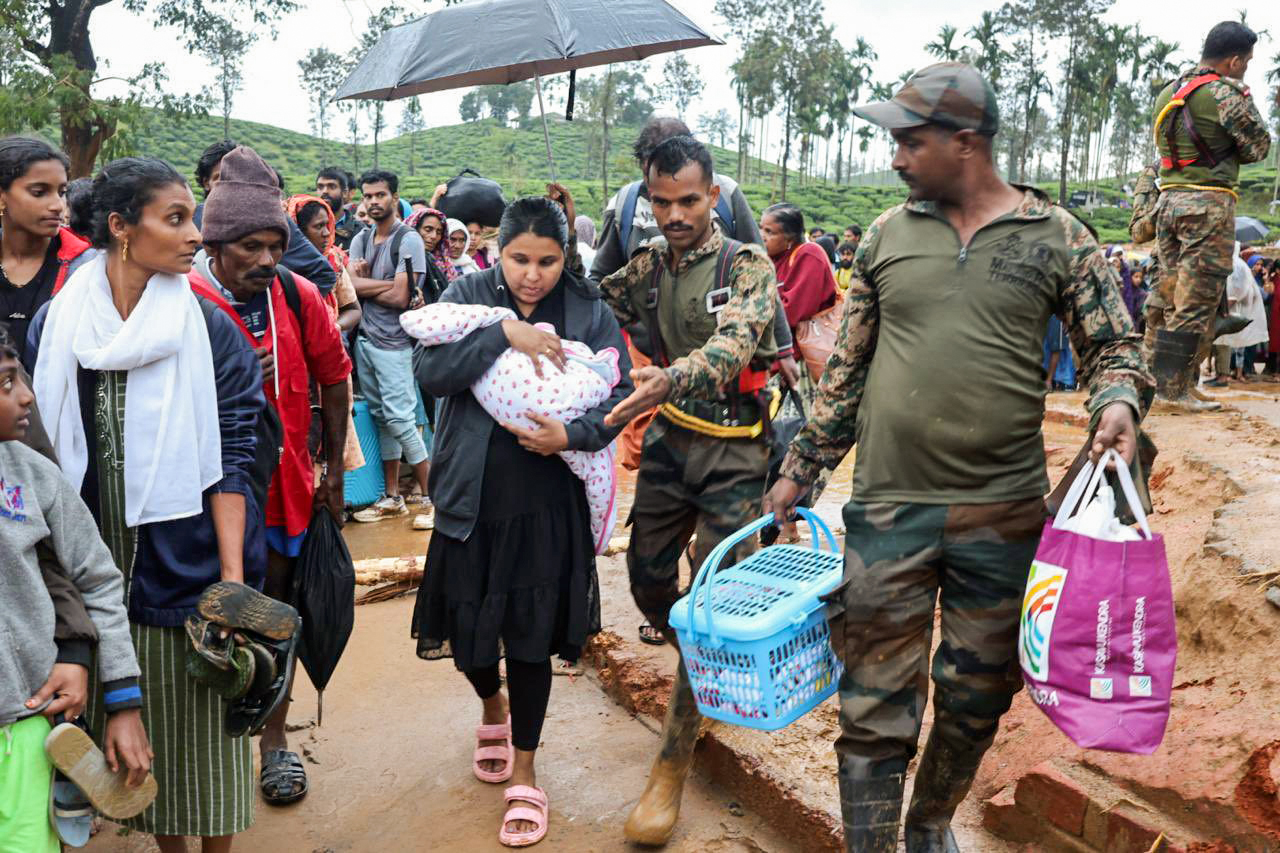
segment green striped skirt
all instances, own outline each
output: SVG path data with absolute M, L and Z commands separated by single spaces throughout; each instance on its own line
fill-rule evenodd
M 131 623 L 130 629 L 141 672 L 139 681 L 143 696 L 142 718 L 155 756 L 152 769 L 159 787 L 156 802 L 137 817 L 121 822 L 129 828 L 156 835 L 191 836 L 219 836 L 239 833 L 253 824 L 255 797 L 251 737 L 228 738 L 223 729 L 225 702 L 219 694 L 188 676 L 185 666 L 190 642 L 183 628 L 151 626 Z M 101 533 L 125 579 L 126 599 L 136 556 L 136 533 L 124 523 L 123 420 L 127 373 L 102 372 L 96 389 L 95 418 L 98 433 Z M 95 664 L 86 716 L 100 744 L 105 724 Z
M 142 718 L 155 755 L 152 769 L 158 784 L 158 796 L 152 806 L 133 819 L 121 821 L 125 827 L 157 835 L 203 836 L 231 835 L 245 830 L 253 824 L 255 800 L 253 757 L 250 737 L 228 738 L 223 729 L 225 702 L 219 694 L 188 676 L 184 667 L 190 643 L 183 629 L 131 624 L 131 632 L 141 668 L 140 684 L 143 694 Z M 90 720 L 95 735 L 104 732 L 99 693 L 95 684 L 90 691 Z

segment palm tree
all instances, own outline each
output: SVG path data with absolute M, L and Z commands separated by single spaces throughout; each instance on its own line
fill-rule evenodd
M 983 12 L 980 21 L 966 32 L 966 36 L 977 42 L 978 48 L 971 57 L 972 64 L 987 77 L 993 88 L 999 93 L 999 82 L 1003 66 L 1008 56 L 1001 45 L 999 38 L 1006 30 L 1006 25 L 997 12 L 988 10 Z
M 1151 41 L 1150 45 L 1140 60 L 1142 67 L 1141 76 L 1149 85 L 1153 93 L 1162 89 L 1178 74 L 1179 66 L 1173 58 L 1179 47 L 1179 43 L 1166 41 L 1156 38 Z
M 958 32 L 957 28 L 949 24 L 943 24 L 938 31 L 937 40 L 925 45 L 925 50 L 932 55 L 943 61 L 959 61 L 961 50 L 953 44 Z
M 870 84 L 872 73 L 871 62 L 878 60 L 878 54 L 863 37 L 858 37 L 853 48 L 848 53 L 848 61 L 851 85 L 850 92 L 850 106 L 859 103 L 863 87 Z M 848 116 L 850 145 L 849 160 L 852 161 L 852 140 L 854 135 L 858 135 L 865 140 L 865 136 L 859 131 L 854 131 L 856 118 L 850 110 Z M 865 141 L 859 148 L 865 155 L 867 147 Z
M 1272 67 L 1267 73 L 1265 78 L 1268 83 L 1275 85 L 1276 89 L 1271 100 L 1271 115 L 1279 129 L 1280 127 L 1280 51 L 1271 58 Z M 1272 210 L 1277 200 L 1280 200 L 1280 146 L 1274 145 L 1276 164 L 1276 177 L 1273 183 L 1273 193 Z

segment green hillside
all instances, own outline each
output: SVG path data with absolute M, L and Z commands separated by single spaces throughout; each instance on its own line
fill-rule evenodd
M 550 177 L 540 122 L 535 118 L 516 128 L 500 126 L 492 120 L 427 129 L 417 134 L 410 173 L 410 139 L 403 135 L 380 142 L 379 165 L 400 174 L 402 198 L 429 197 L 434 186 L 468 167 L 501 183 L 509 197 L 542 192 Z M 290 192 L 310 190 L 317 168 L 330 164 L 358 172 L 372 165 L 372 145 L 358 146 L 353 159 L 351 146 L 336 139 L 323 144 L 314 136 L 254 122 L 231 120 L 233 139 L 250 145 L 284 173 Z M 839 185 L 790 175 L 787 199 L 802 208 L 808 224 L 838 233 L 850 223 L 868 224 L 882 211 L 904 200 L 902 184 Z M 550 133 L 559 177 L 575 196 L 580 211 L 598 219 L 607 201 L 600 178 L 598 126 L 566 122 L 558 116 L 550 119 Z M 189 176 L 203 147 L 223 136 L 221 119 L 209 116 L 180 122 L 156 121 L 136 134 L 137 153 L 165 158 Z M 1280 217 L 1267 211 L 1275 169 L 1254 165 L 1242 170 L 1240 213 L 1256 216 L 1280 231 Z M 610 193 L 638 176 L 628 151 L 637 127 L 611 128 Z M 752 161 L 753 182 L 742 186 L 748 200 L 757 212 L 780 199 L 775 164 Z M 1127 241 L 1128 209 L 1104 205 L 1090 213 L 1078 212 L 1095 226 L 1104 242 Z M 711 146 L 719 172 L 736 172 L 737 152 Z M 1125 197 L 1116 182 L 1104 182 L 1099 189 L 1107 200 L 1117 202 Z M 1056 194 L 1056 182 L 1041 185 L 1051 194 Z

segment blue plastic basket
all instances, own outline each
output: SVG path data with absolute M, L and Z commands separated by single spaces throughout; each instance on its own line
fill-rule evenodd
M 678 636 L 691 687 L 701 713 L 713 719 L 763 730 L 778 730 L 798 719 L 835 692 L 843 668 L 831 649 L 824 605 L 818 597 L 836 588 L 842 577 L 843 558 L 828 527 L 811 510 L 796 509 L 808 523 L 816 547 L 820 531 L 830 550 L 791 545 L 777 545 L 762 549 L 740 563 L 719 572 L 718 567 L 734 546 L 774 522 L 770 513 L 724 540 L 705 560 L 687 594 L 673 605 L 669 619 Z
M 353 421 L 366 464 L 359 469 L 347 472 L 344 477 L 344 501 L 348 506 L 363 507 L 376 501 L 384 495 L 385 483 L 378 432 L 366 401 L 358 400 L 353 404 Z

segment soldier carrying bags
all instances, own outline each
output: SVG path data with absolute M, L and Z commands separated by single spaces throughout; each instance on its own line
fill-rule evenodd
M 1265 159 L 1270 146 L 1270 135 L 1242 79 L 1253 56 L 1257 35 L 1242 23 L 1229 21 L 1216 24 L 1207 35 L 1199 64 L 1162 90 L 1155 104 L 1154 137 L 1160 156 L 1160 194 L 1155 213 L 1157 247 L 1165 278 L 1156 291 L 1173 302 L 1164 309 L 1164 327 L 1155 332 L 1150 366 L 1157 382 L 1157 398 L 1175 411 L 1194 413 L 1215 408 L 1194 397 L 1202 338 L 1208 331 L 1232 268 L 1239 165 Z
M 934 723 L 918 767 L 904 829 L 908 853 L 955 853 L 950 822 L 1021 683 L 1016 648 L 1020 603 L 1044 524 L 1048 482 L 1042 432 L 1045 389 L 1040 353 L 1050 314 L 1060 315 L 1080 356 L 1083 382 L 1089 387 L 1093 459 L 1112 447 L 1131 462 L 1137 446 L 1136 425 L 1151 395 L 1139 341 L 1113 272 L 1086 226 L 1034 188 L 1008 185 L 996 172 L 993 153 L 999 118 L 991 86 L 969 65 L 942 62 L 917 72 L 890 101 L 856 108 L 856 115 L 890 130 L 898 148 L 892 164 L 910 190 L 908 201 L 883 213 L 865 233 L 855 257 L 842 325 L 808 422 L 792 443 L 764 509 L 786 514 L 822 467 L 835 468 L 857 441 L 859 448 L 851 500 L 842 509 L 846 529 L 844 582 L 828 599 L 833 647 L 846 666 L 840 685 L 840 733 L 836 747 L 846 849 L 860 853 L 892 853 L 897 846 L 906 770 L 916 750 L 926 703 L 935 607 L 941 608 L 941 644 L 932 661 Z
M 680 595 L 678 561 L 695 531 L 694 564 L 699 565 L 720 542 L 760 514 L 768 466 L 768 449 L 764 432 L 771 413 L 763 390 L 777 349 L 772 325 L 777 297 L 773 265 L 760 246 L 731 240 L 711 225 L 718 194 L 711 157 L 704 146 L 689 136 L 674 136 L 656 146 L 645 167 L 651 207 L 663 237 L 643 248 L 625 267 L 601 281 L 601 290 L 623 327 L 642 320 L 652 340 L 654 364 L 631 371 L 637 389 L 605 419 L 608 426 L 622 425 L 655 406 L 662 406 L 646 433 L 638 470 L 627 561 L 633 596 L 643 614 L 674 646 L 676 637 L 667 620 L 670 608 Z M 701 721 L 682 661 L 678 671 L 663 730 L 661 751 L 653 766 L 646 790 L 628 818 L 624 832 L 630 841 L 654 845 L 667 843 L 678 817 L 684 781 L 691 766 Z

